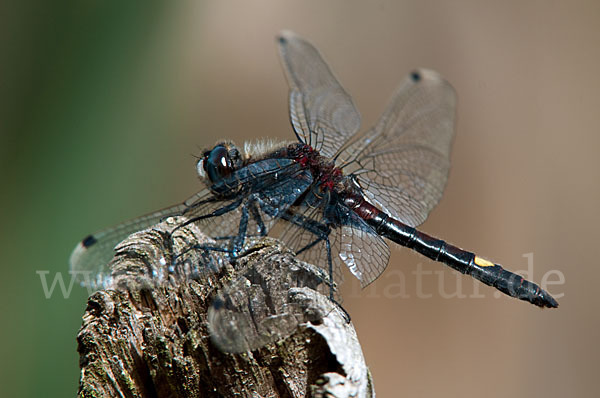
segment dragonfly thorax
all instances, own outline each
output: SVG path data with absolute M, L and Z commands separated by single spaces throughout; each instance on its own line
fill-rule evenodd
M 332 160 L 324 156 L 320 155 L 320 153 L 309 145 L 305 144 L 298 144 L 294 145 L 290 145 L 289 150 L 293 157 L 300 165 L 309 169 L 322 190 L 327 189 L 331 190 L 340 184 L 344 178 L 343 173 L 339 168 L 337 168 Z

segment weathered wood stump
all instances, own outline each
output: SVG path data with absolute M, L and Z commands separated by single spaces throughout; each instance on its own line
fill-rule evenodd
M 311 276 L 317 280 L 321 277 L 317 268 L 301 262 L 279 242 L 272 239 L 262 239 L 232 264 L 219 252 L 200 249 L 212 243 L 194 224 L 174 230 L 182 219 L 170 219 L 150 229 L 134 234 L 120 244 L 110 265 L 113 271 L 110 287 L 90 295 L 78 339 L 81 373 L 79 392 L 80 397 L 263 397 L 373 397 L 374 389 L 354 329 L 337 305 L 306 285 Z M 222 352 L 210 338 L 208 314 L 217 292 L 232 281 L 247 277 L 247 270 L 257 268 L 268 274 L 262 292 L 267 296 L 273 291 L 288 290 L 287 296 L 304 312 L 304 317 L 289 337 L 254 350 L 234 354 Z M 302 283 L 278 282 L 283 269 L 294 269 L 289 275 L 302 273 Z M 266 297 L 267 302 L 274 304 L 279 297 Z M 174 253 L 183 253 L 174 260 Z

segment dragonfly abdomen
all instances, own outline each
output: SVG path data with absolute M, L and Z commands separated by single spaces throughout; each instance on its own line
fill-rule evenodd
M 447 243 L 444 241 L 430 236 L 382 213 L 377 232 L 389 239 L 397 243 L 412 249 L 433 260 L 441 262 L 462 273 L 467 274 L 487 285 L 491 286 L 508 295 L 531 303 L 540 307 L 556 308 L 558 304 L 551 295 L 536 284 L 526 280 L 526 279 L 474 254 Z
M 506 270 L 501 267 L 472 253 L 452 245 L 444 241 L 430 236 L 393 218 L 356 195 L 347 195 L 344 202 L 380 235 L 385 237 L 396 243 L 414 250 L 435 261 L 441 262 L 462 273 L 467 274 L 487 285 L 491 286 L 508 295 L 531 303 L 540 307 L 556 308 L 558 304 L 552 296 L 536 284 L 529 281 L 516 274 Z

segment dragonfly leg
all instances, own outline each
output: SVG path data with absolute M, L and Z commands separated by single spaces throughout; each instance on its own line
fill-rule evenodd
M 199 244 L 188 246 L 184 251 L 173 255 L 171 266 L 169 270 L 171 272 L 177 272 L 178 267 L 182 265 L 189 264 L 190 259 L 182 260 L 183 257 L 188 253 L 192 251 L 202 251 L 201 258 L 202 256 L 202 261 L 195 260 L 195 264 L 189 269 L 196 269 L 196 273 L 200 273 L 198 266 L 201 263 L 208 266 L 206 268 L 215 272 L 222 267 L 219 265 L 215 266 L 214 258 L 210 258 L 208 254 L 209 251 L 224 253 L 231 255 L 231 251 L 222 247 Z
M 174 260 L 174 261 L 178 259 L 193 250 L 213 251 L 218 252 L 230 254 L 232 253 L 231 250 L 222 248 L 222 247 L 217 246 L 213 246 L 198 244 L 187 247 L 184 251 L 183 251 L 173 256 Z
M 208 214 L 191 218 L 175 227 L 170 233 L 171 240 L 173 235 L 177 230 L 195 222 L 214 217 L 217 217 L 223 215 L 232 211 L 239 207 L 242 202 L 242 198 L 217 209 Z M 192 250 L 216 251 L 218 252 L 227 253 L 231 256 L 232 254 L 232 250 L 217 246 L 203 245 L 196 244 L 190 246 L 181 252 L 173 255 L 172 266 L 175 266 L 180 258 Z M 191 207 L 182 213 L 185 214 Z
M 350 315 L 340 303 L 333 298 L 330 297 L 330 301 L 331 301 L 335 304 L 342 314 L 344 319 L 346 323 L 350 323 L 351 319 Z
M 266 236 L 268 231 L 267 230 L 258 210 L 257 206 L 253 204 L 249 209 L 253 219 L 256 222 L 257 226 L 257 231 L 259 236 Z
M 241 198 L 227 205 L 215 210 L 208 214 L 193 217 L 181 224 L 176 227 L 171 233 L 171 234 L 178 229 L 186 226 L 195 222 L 214 217 L 218 217 L 234 210 L 240 206 L 242 202 L 243 198 Z M 187 211 L 183 213 L 185 215 Z
M 319 243 L 324 241 L 326 248 L 329 279 L 327 283 L 329 286 L 329 299 L 335 302 L 333 298 L 334 294 L 333 267 L 330 242 L 329 237 L 331 230 L 327 224 L 308 219 L 301 215 L 288 213 L 287 212 L 282 215 L 282 219 L 283 219 L 315 235 L 316 238 L 311 242 L 296 252 L 297 255 L 310 249 Z
M 231 241 L 231 245 L 234 255 L 238 255 L 241 251 L 246 237 L 246 232 L 248 224 L 249 215 L 248 212 L 248 208 L 252 202 L 249 201 L 243 205 L 241 209 L 241 215 L 238 228 L 238 233 L 236 237 Z
M 250 215 L 257 225 L 257 231 L 260 236 L 266 236 L 267 230 L 258 210 L 257 203 L 261 201 L 252 195 L 242 207 L 241 212 L 242 213 L 238 230 L 238 235 L 232 239 L 233 252 L 238 253 L 242 251 L 247 235 L 248 225 Z
M 331 250 L 330 239 L 329 241 L 328 235 L 325 239 L 326 249 L 327 253 L 328 269 L 330 281 L 330 292 L 329 296 L 330 300 L 334 301 L 333 292 L 333 268 Z

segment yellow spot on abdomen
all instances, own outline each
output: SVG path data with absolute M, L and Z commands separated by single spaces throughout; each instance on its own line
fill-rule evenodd
M 487 260 L 477 256 L 475 256 L 474 261 L 474 263 L 482 267 L 488 267 L 493 266 L 495 265 L 491 262 Z

